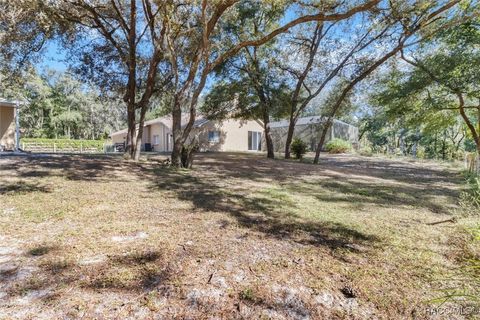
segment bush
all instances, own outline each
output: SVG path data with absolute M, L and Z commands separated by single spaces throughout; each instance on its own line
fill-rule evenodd
M 352 148 L 352 146 L 350 142 L 344 140 L 338 139 L 333 139 L 326 144 L 326 150 L 330 153 L 344 153 L 349 152 Z
M 21 138 L 20 142 L 22 147 L 24 146 L 28 150 L 33 147 L 51 149 L 53 150 L 54 146 L 58 151 L 67 150 L 77 150 L 86 149 L 95 150 L 98 152 L 103 152 L 104 148 L 105 140 L 86 140 L 64 139 L 59 139 L 37 138 Z
M 366 156 L 368 157 L 373 156 L 373 150 L 371 148 L 367 147 L 368 148 L 362 148 L 358 150 L 358 153 L 362 156 Z
M 291 146 L 292 153 L 294 154 L 297 159 L 302 159 L 304 155 L 307 151 L 308 145 L 300 139 L 299 138 L 295 138 L 292 143 Z

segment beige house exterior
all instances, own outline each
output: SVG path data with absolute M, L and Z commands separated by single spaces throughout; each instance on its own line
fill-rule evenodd
M 235 119 L 217 120 L 209 120 L 200 116 L 195 122 L 191 134 L 191 138 L 197 138 L 200 146 L 200 151 L 225 151 L 236 152 L 261 151 L 263 144 L 263 127 L 261 122 L 254 120 L 239 120 Z M 157 152 L 168 152 L 172 151 L 173 143 L 173 139 L 171 127 L 172 123 L 171 117 L 163 117 L 145 122 L 142 143 L 142 150 L 149 150 Z M 113 144 L 121 144 L 125 143 L 127 134 L 127 129 L 110 134 Z
M 17 146 L 16 141 L 16 123 L 15 125 L 16 105 L 13 103 L 0 100 L 0 151 L 11 151 L 15 150 Z

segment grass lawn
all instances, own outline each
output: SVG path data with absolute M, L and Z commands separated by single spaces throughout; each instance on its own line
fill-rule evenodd
M 127 162 L 117 157 L 79 156 L 0 157 L 0 319 L 24 318 L 171 319 L 307 319 L 428 318 L 432 299 L 442 296 L 441 289 L 448 287 L 465 254 L 478 249 L 469 244 L 469 236 L 463 230 L 476 222 L 471 218 L 463 218 L 457 223 L 427 224 L 450 218 L 461 211 L 458 204 L 462 181 L 459 173 L 438 164 L 352 156 L 323 156 L 320 166 L 282 160 L 268 160 L 254 154 L 199 154 L 193 170 L 174 170 L 162 166 L 155 157 L 137 163 Z

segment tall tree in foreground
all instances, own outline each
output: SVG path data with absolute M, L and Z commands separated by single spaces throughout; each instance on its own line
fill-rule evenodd
M 274 146 L 270 131 L 270 121 L 272 117 L 279 114 L 284 104 L 283 98 L 285 94 L 286 87 L 280 75 L 281 71 L 277 68 L 279 55 L 278 43 L 275 39 L 262 46 L 245 47 L 236 55 L 219 67 L 219 72 L 216 77 L 217 83 L 209 93 L 202 108 L 206 113 L 217 117 L 222 116 L 234 115 L 241 118 L 250 119 L 261 119 L 264 130 L 264 136 L 268 158 L 274 158 Z M 235 21 L 231 21 L 225 27 L 231 38 L 239 41 L 246 37 L 252 37 L 259 33 L 265 33 L 275 28 L 282 13 L 282 6 L 274 6 L 267 8 L 258 3 L 244 3 L 238 5 L 239 18 Z M 235 99 L 235 106 L 230 102 Z M 221 106 L 225 106 L 222 111 Z
M 172 165 L 179 166 L 181 152 L 189 136 L 196 117 L 197 106 L 200 95 L 205 87 L 207 80 L 214 70 L 245 48 L 263 45 L 279 35 L 300 24 L 315 21 L 336 21 L 350 18 L 357 13 L 373 9 L 380 2 L 375 0 L 368 1 L 361 3 L 354 2 L 347 5 L 329 6 L 313 6 L 315 13 L 302 14 L 301 12 L 284 24 L 267 33 L 260 32 L 237 41 L 233 41 L 227 37 L 225 31 L 222 27 L 227 20 L 236 21 L 238 13 L 237 4 L 247 2 L 260 3 L 266 6 L 276 5 L 277 1 L 268 2 L 251 0 L 247 1 L 232 0 L 222 1 L 208 1 L 204 0 L 200 2 L 194 1 L 188 1 L 179 6 L 172 4 L 167 6 L 165 39 L 166 43 L 166 48 L 173 74 L 174 99 L 172 107 L 173 129 L 174 144 L 172 154 Z M 182 110 L 188 112 L 187 121 L 182 125 Z M 284 7 L 285 14 L 291 8 L 292 2 L 287 1 Z M 296 7 L 301 6 L 311 2 L 303 2 Z
M 164 79 L 168 79 L 167 71 L 162 73 L 163 46 L 165 33 L 160 14 L 164 7 L 165 3 L 148 0 L 130 0 L 94 1 L 79 0 L 71 1 L 64 0 L 54 1 L 30 1 L 23 0 L 16 2 L 1 2 L 0 9 L 2 16 L 9 18 L 4 21 L 0 35 L 8 34 L 10 30 L 15 30 L 14 37 L 1 37 L 2 44 L 1 50 L 5 59 L 1 64 L 8 65 L 18 61 L 20 69 L 24 61 L 32 58 L 31 52 L 40 51 L 49 40 L 56 40 L 68 53 L 68 61 L 72 66 L 85 80 L 93 81 L 104 89 L 121 94 L 127 110 L 128 133 L 127 138 L 127 151 L 131 159 L 139 159 L 144 117 L 151 98 L 154 94 L 162 93 Z M 33 48 L 25 54 L 23 47 Z
M 450 109 L 451 105 L 433 90 L 426 91 L 419 88 L 418 77 L 411 77 L 411 72 L 393 65 L 391 69 L 376 80 L 370 83 L 371 89 L 369 107 L 361 120 L 360 139 L 363 135 L 371 145 L 372 149 L 378 152 L 400 152 L 404 155 L 410 155 L 422 158 L 433 158 L 446 160 L 451 159 L 458 159 L 462 154 L 464 150 L 470 151 L 470 137 L 466 134 L 468 130 L 461 117 L 456 110 Z
M 349 41 L 345 41 L 345 30 L 347 22 L 335 22 L 327 25 L 322 23 L 310 26 L 310 28 L 302 28 L 287 41 L 289 48 L 286 53 L 290 58 L 285 59 L 281 67 L 289 76 L 292 89 L 289 101 L 289 123 L 285 146 L 285 158 L 290 158 L 290 146 L 293 139 L 296 124 L 299 118 L 307 109 L 315 99 L 325 93 L 327 88 L 335 85 L 335 83 L 350 65 L 356 64 L 361 57 L 360 53 L 385 34 L 387 28 L 383 30 L 373 27 L 368 28 L 364 34 Z M 368 22 L 368 12 L 366 20 L 359 24 L 365 26 L 375 25 L 372 21 Z M 292 58 L 300 60 L 296 63 L 291 63 Z M 358 33 L 358 27 L 354 28 Z M 329 33 L 333 35 L 329 38 Z
M 395 22 L 395 26 L 398 31 L 391 36 L 390 44 L 384 43 L 387 50 L 381 53 L 380 57 L 375 58 L 361 66 L 351 77 L 351 79 L 341 92 L 336 100 L 331 107 L 317 146 L 314 163 L 318 163 L 321 150 L 322 150 L 328 131 L 332 124 L 334 118 L 341 108 L 344 100 L 355 87 L 359 83 L 369 76 L 391 58 L 397 55 L 405 48 L 416 46 L 421 42 L 431 38 L 441 30 L 448 26 L 457 24 L 477 13 L 478 8 L 467 5 L 460 8 L 458 5 L 461 1 L 455 0 L 440 4 L 436 2 L 424 3 L 416 3 L 411 7 L 403 8 L 403 4 L 393 4 L 392 13 L 392 17 Z
M 425 45 L 425 49 L 421 48 L 415 51 L 402 52 L 402 59 L 413 67 L 413 71 L 409 74 L 407 79 L 402 85 L 401 95 L 405 96 L 421 94 L 425 102 L 423 106 L 429 111 L 443 112 L 450 111 L 452 117 L 460 115 L 467 128 L 476 146 L 477 155 L 480 156 L 480 55 L 479 51 L 480 45 L 480 29 L 478 20 L 473 20 L 455 26 L 444 31 Z M 480 163 L 476 170 L 480 170 Z
M 164 78 L 168 79 L 167 70 L 162 74 L 162 66 L 164 38 L 165 33 L 160 14 L 165 4 L 149 0 L 100 1 L 96 2 L 79 0 L 75 1 L 59 1 L 54 4 L 45 2 L 45 10 L 57 21 L 68 28 L 67 36 L 62 37 L 65 47 L 71 47 L 70 54 L 72 61 L 76 61 L 76 70 L 87 79 L 96 81 L 100 86 L 121 93 L 127 108 L 127 119 L 128 129 L 126 150 L 132 159 L 138 160 L 140 153 L 143 130 L 143 125 L 150 100 L 154 94 L 160 94 L 163 90 Z
M 290 158 L 290 145 L 293 138 L 296 124 L 299 117 L 310 107 L 313 102 L 324 95 L 332 87 L 338 87 L 338 82 L 342 82 L 342 78 L 353 73 L 371 57 L 375 47 L 379 47 L 396 32 L 395 28 L 396 22 L 392 8 L 387 9 L 374 12 L 367 12 L 357 15 L 353 24 L 350 20 L 310 25 L 308 29 L 302 25 L 286 42 L 288 43 L 287 56 L 281 67 L 290 75 L 292 91 L 289 103 L 290 115 L 285 147 L 285 158 Z M 326 110 L 321 111 L 323 115 Z
M 195 120 L 198 100 L 211 73 L 228 59 L 234 56 L 246 47 L 261 46 L 281 34 L 300 24 L 312 21 L 337 21 L 350 18 L 357 13 L 373 9 L 381 0 L 372 0 L 319 4 L 315 1 L 306 1 L 299 3 L 292 1 L 229 0 L 175 1 L 129 0 L 91 1 L 81 0 L 37 1 L 21 0 L 12 4 L 2 3 L 0 9 L 10 13 L 21 13 L 21 19 L 11 18 L 9 24 L 0 26 L 4 34 L 10 29 L 24 31 L 19 38 L 9 41 L 3 36 L 4 44 L 11 44 L 12 52 L 20 53 L 18 43 L 39 42 L 39 49 L 47 39 L 61 39 L 65 48 L 71 52 L 70 56 L 78 71 L 87 78 L 103 85 L 107 88 L 120 91 L 127 108 L 128 130 L 128 150 L 131 158 L 138 159 L 145 115 L 151 96 L 163 90 L 163 84 L 172 85 L 172 124 L 174 143 L 172 155 L 172 165 L 179 166 L 182 149 L 189 136 Z M 234 43 L 229 39 L 221 25 L 226 21 L 236 21 L 237 13 L 236 6 L 241 3 L 258 3 L 265 6 L 282 5 L 285 15 L 280 21 L 290 20 L 268 33 L 258 33 Z M 46 34 L 44 38 L 28 37 L 32 34 Z M 182 124 L 182 111 L 187 111 L 186 122 Z M 310 11 L 301 10 L 308 6 Z M 39 27 L 28 31 L 32 26 Z M 138 135 L 135 129 L 138 122 Z

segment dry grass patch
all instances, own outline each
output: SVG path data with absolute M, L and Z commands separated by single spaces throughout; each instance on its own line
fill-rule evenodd
M 465 233 L 458 229 L 472 221 L 464 218 L 459 225 L 443 224 L 431 226 L 426 223 L 449 218 L 457 209 L 461 177 L 451 169 L 431 164 L 347 156 L 326 156 L 318 166 L 289 161 L 268 160 L 256 155 L 238 154 L 200 154 L 192 171 L 170 169 L 159 165 L 160 156 L 133 163 L 114 157 L 68 156 L 28 157 L 9 157 L 0 159 L 0 240 L 0 318 L 56 318 L 63 317 L 148 319 L 158 315 L 172 319 L 220 317 L 226 318 L 304 319 L 339 318 L 424 318 L 430 300 L 438 297 L 447 277 L 462 264 L 463 242 L 453 240 Z

